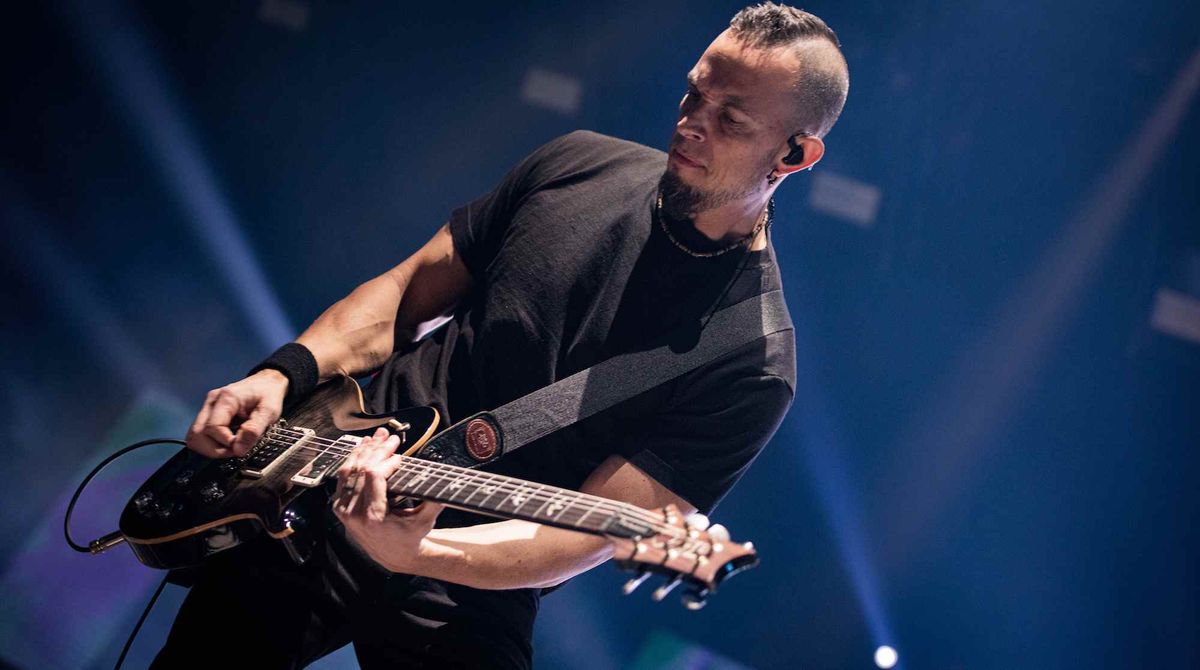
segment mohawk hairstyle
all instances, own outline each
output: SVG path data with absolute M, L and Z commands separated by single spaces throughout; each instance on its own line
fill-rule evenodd
M 733 35 L 745 44 L 758 48 L 793 48 L 801 62 L 800 76 L 794 84 L 797 102 L 796 122 L 799 130 L 818 137 L 824 137 L 832 127 L 843 109 L 848 92 L 849 82 L 848 68 L 840 49 L 840 43 L 834 31 L 821 18 L 797 8 L 772 2 L 764 2 L 741 10 L 730 20 L 730 29 Z

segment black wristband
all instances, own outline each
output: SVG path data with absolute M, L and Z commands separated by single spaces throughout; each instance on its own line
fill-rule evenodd
M 290 382 L 284 402 L 288 402 L 307 395 L 315 389 L 319 381 L 319 373 L 317 361 L 310 350 L 302 344 L 292 342 L 284 345 L 274 352 L 266 359 L 249 371 L 248 376 L 265 369 L 274 369 L 285 375 Z

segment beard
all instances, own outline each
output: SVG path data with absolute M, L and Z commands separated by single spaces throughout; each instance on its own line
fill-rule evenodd
M 662 196 L 664 213 L 671 219 L 679 221 L 690 219 L 698 213 L 714 209 L 745 198 L 755 193 L 759 187 L 758 182 L 745 184 L 738 188 L 714 189 L 705 189 L 684 183 L 677 173 L 668 168 L 660 178 L 659 191 Z

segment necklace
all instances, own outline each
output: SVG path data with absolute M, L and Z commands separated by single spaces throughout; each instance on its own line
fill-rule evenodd
M 657 197 L 656 204 L 656 215 L 663 231 L 672 244 L 677 248 L 690 256 L 700 258 L 709 258 L 722 255 L 737 248 L 752 242 L 765 227 L 769 228 L 773 218 L 774 203 L 773 198 L 769 199 L 768 204 L 759 218 L 753 230 L 745 237 L 725 247 L 713 251 L 705 252 L 695 251 L 677 239 L 671 232 L 662 211 L 663 197 L 660 191 Z

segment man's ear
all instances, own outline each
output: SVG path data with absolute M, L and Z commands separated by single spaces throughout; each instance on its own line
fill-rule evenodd
M 821 138 L 801 133 L 788 138 L 787 145 L 778 155 L 774 171 L 782 176 L 801 170 L 810 168 L 820 160 L 824 152 L 824 144 Z

